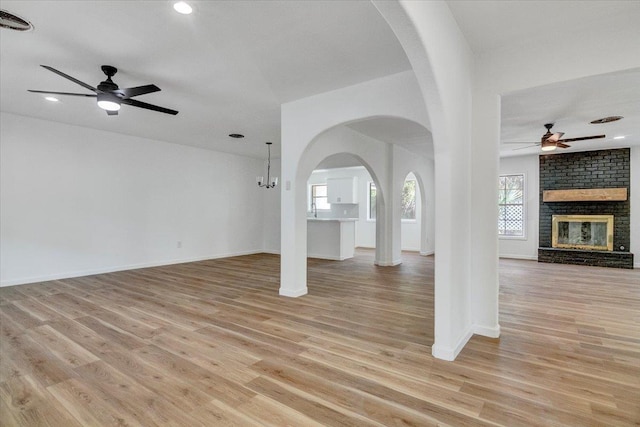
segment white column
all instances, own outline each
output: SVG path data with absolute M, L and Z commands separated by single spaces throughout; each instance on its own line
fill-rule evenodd
M 473 143 L 471 147 L 471 180 L 474 184 L 471 194 L 471 203 L 473 210 L 471 217 L 471 263 L 470 268 L 473 333 L 490 337 L 498 337 L 500 333 L 498 314 L 499 281 L 498 276 L 498 232 L 497 228 L 498 206 L 497 185 L 499 172 L 500 106 L 500 100 L 497 95 L 485 92 L 480 85 L 476 85 L 473 101 Z
M 282 157 L 281 168 L 282 172 L 281 195 L 281 278 L 279 294 L 284 296 L 295 297 L 307 294 L 307 261 L 306 257 L 307 251 L 306 214 L 306 181 L 297 182 L 296 177 L 297 167 L 300 157 L 301 150 L 294 142 L 296 137 L 290 134 L 289 128 L 282 126 Z

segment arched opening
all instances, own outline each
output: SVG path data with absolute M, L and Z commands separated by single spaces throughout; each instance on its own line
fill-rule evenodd
M 307 180 L 307 258 L 343 260 L 366 253 L 374 262 L 377 236 L 379 233 L 377 219 L 379 209 L 383 216 L 385 207 L 383 190 L 380 182 L 372 168 L 358 156 L 348 153 L 338 153 L 329 156 L 318 163 Z M 329 245 L 329 239 L 340 240 Z
M 286 279 L 287 260 L 294 262 L 295 290 L 286 290 L 284 280 L 280 290 L 281 294 L 291 296 L 304 295 L 307 291 L 306 283 L 308 238 L 307 234 L 308 218 L 311 207 L 308 179 L 318 164 L 325 159 L 337 154 L 348 154 L 358 159 L 367 169 L 376 185 L 377 196 L 375 226 L 375 264 L 381 266 L 397 265 L 401 263 L 400 234 L 401 230 L 400 207 L 400 196 L 396 183 L 400 180 L 404 181 L 406 167 L 422 171 L 421 175 L 433 177 L 433 161 L 423 154 L 433 152 L 430 133 L 424 126 L 414 120 L 394 116 L 373 116 L 350 121 L 336 125 L 315 135 L 305 147 L 298 160 L 290 207 L 294 214 L 291 219 L 282 221 L 283 236 L 282 241 L 284 255 L 289 245 L 296 248 L 291 259 L 283 255 L 282 262 L 283 280 Z M 282 200 L 287 200 L 286 182 Z M 288 231 L 293 232 L 291 237 L 283 235 Z M 288 162 L 283 158 L 283 166 Z M 288 210 L 283 206 L 283 213 Z

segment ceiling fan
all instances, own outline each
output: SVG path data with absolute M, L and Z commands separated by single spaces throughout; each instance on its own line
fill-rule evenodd
M 28 90 L 29 92 L 40 93 L 55 95 L 76 96 L 97 98 L 97 103 L 100 108 L 104 109 L 109 116 L 117 115 L 122 103 L 128 105 L 169 114 L 174 115 L 178 114 L 178 111 L 150 104 L 133 99 L 134 97 L 162 90 L 153 84 L 129 88 L 119 88 L 117 84 L 113 82 L 111 78 L 117 73 L 117 68 L 108 65 L 104 65 L 100 68 L 108 78 L 99 84 L 96 88 L 49 66 L 41 65 L 44 68 L 96 93 L 90 94 L 34 90 Z
M 562 132 L 551 133 L 551 129 L 555 123 L 548 123 L 543 126 L 548 130 L 541 138 L 540 142 L 531 143 L 531 145 L 514 149 L 517 150 L 529 148 L 535 146 L 541 146 L 541 151 L 552 151 L 558 148 L 568 148 L 571 146 L 566 144 L 568 142 L 572 142 L 584 140 L 605 138 L 605 135 L 597 135 L 573 138 L 559 139 L 565 134 Z M 528 142 L 505 142 L 508 144 L 516 144 L 514 143 L 522 144 Z

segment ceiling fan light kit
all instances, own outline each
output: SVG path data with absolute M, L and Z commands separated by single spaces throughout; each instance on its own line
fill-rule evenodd
M 98 107 L 106 111 L 109 116 L 117 115 L 120 109 L 122 104 L 164 113 L 174 115 L 178 114 L 178 111 L 150 104 L 133 99 L 132 98 L 138 96 L 162 90 L 154 84 L 128 88 L 121 88 L 110 79 L 117 73 L 117 68 L 109 65 L 103 65 L 101 68 L 107 78 L 95 87 L 92 86 L 49 66 L 41 65 L 44 68 L 93 92 L 93 94 L 35 90 L 28 90 L 29 92 L 53 95 L 73 96 L 97 98 L 97 103 Z
M 97 105 L 101 108 L 107 111 L 117 111 L 121 109 L 120 99 L 116 96 L 112 94 L 108 93 L 101 93 L 97 95 Z
M 568 148 L 571 146 L 565 143 L 593 139 L 605 138 L 605 135 L 596 135 L 581 137 L 560 139 L 565 134 L 561 132 L 552 133 L 551 130 L 555 123 L 548 123 L 543 126 L 548 130 L 541 138 L 540 142 L 530 143 L 531 145 L 514 149 L 517 150 L 529 148 L 535 146 L 540 146 L 542 151 L 548 152 L 556 150 L 558 148 Z M 523 142 L 514 142 L 512 143 L 523 144 Z
M 544 140 L 546 141 L 542 141 L 541 146 L 541 150 L 546 152 L 551 151 L 553 151 L 557 149 L 557 146 L 555 142 L 548 140 Z

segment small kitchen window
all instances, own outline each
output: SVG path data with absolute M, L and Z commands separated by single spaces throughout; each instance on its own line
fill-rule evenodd
M 314 211 L 314 206 L 316 210 L 330 210 L 332 205 L 328 202 L 327 191 L 327 184 L 311 184 L 311 190 L 310 211 Z

